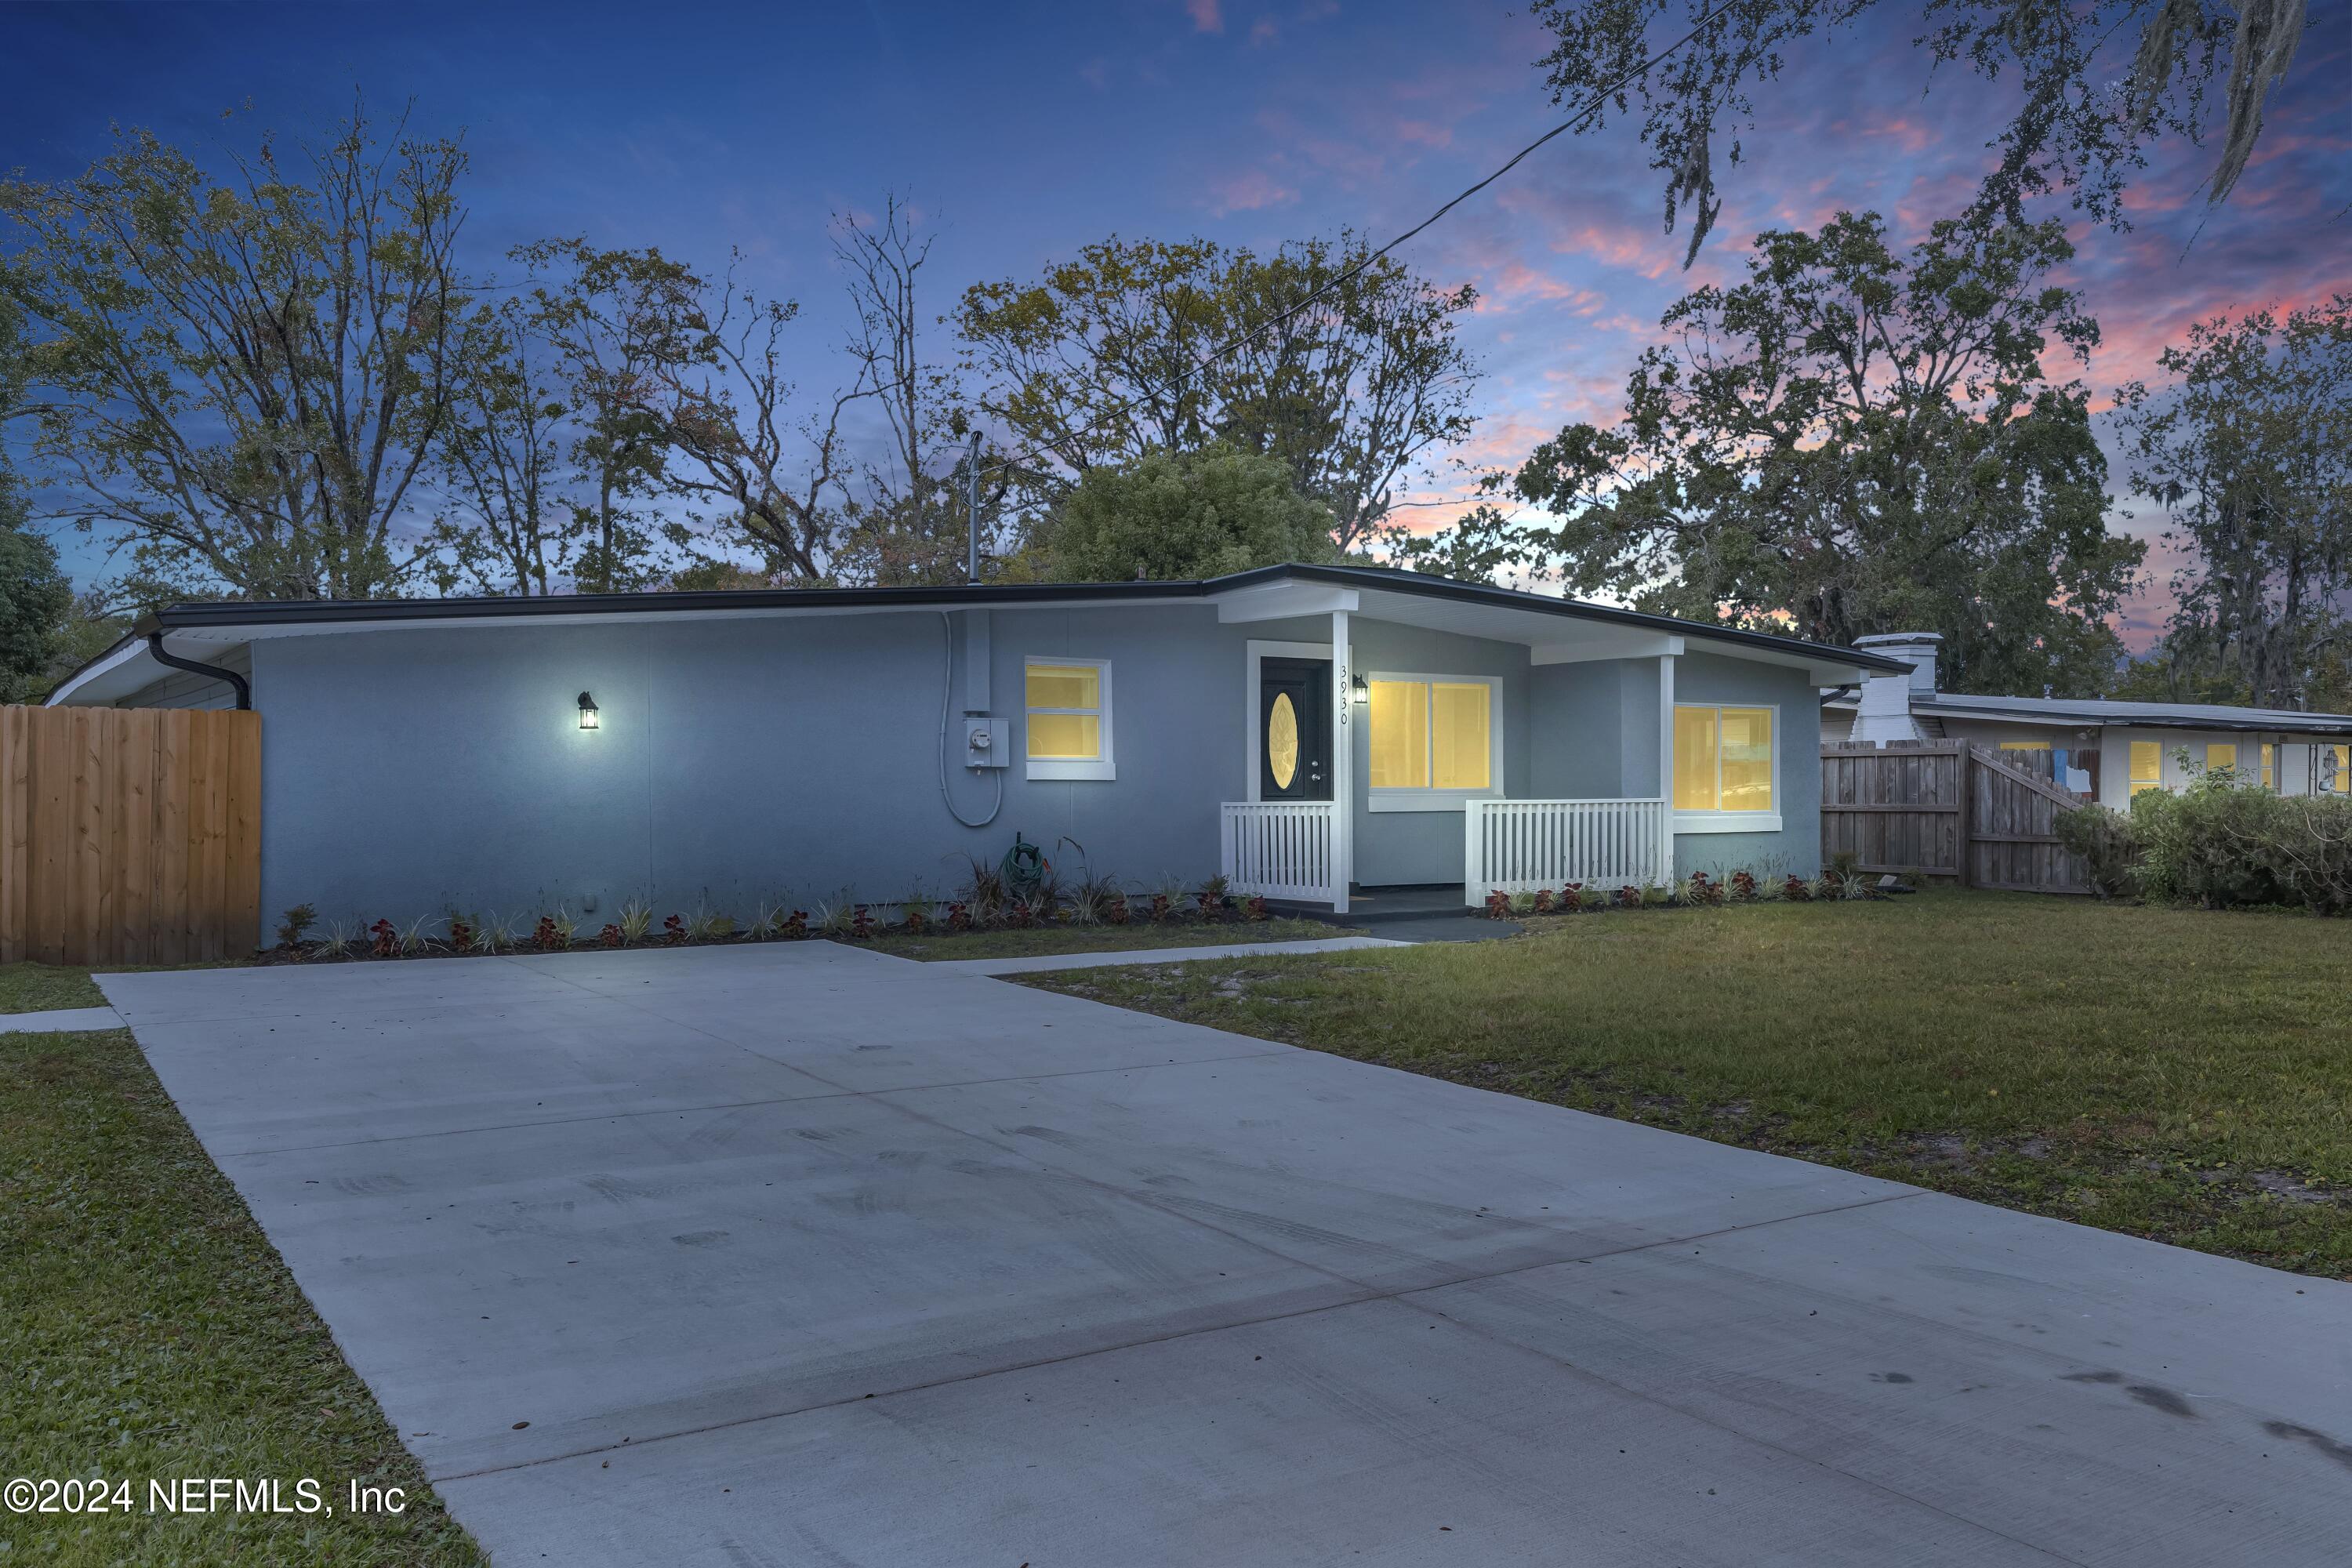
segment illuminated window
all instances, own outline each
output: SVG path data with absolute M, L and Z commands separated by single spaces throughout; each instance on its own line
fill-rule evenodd
M 1026 757 L 1028 777 L 1032 779 L 1113 779 L 1110 666 L 1106 660 L 1031 658 L 1025 666 Z
M 2263 743 L 2260 748 L 2261 768 L 2261 785 L 2265 790 L 2275 789 L 2274 777 L 2274 746 L 2270 743 Z
M 2237 746 L 2231 743 L 2209 743 L 2205 749 L 2205 766 L 2208 773 L 2236 769 Z
M 2161 787 L 2162 748 L 2160 742 L 2135 741 L 2129 743 L 2129 794 L 2135 795 L 2144 790 Z
M 2004 741 L 2000 743 L 2000 749 L 2005 751 L 2046 752 L 2052 749 L 2049 741 Z
M 2338 744 L 2327 748 L 2327 753 L 2334 763 L 2332 777 L 2326 782 L 2327 788 L 2336 794 L 2352 794 L 2352 745 Z
M 1674 805 L 1677 813 L 1771 814 L 1775 807 L 1774 710 L 1767 708 L 1676 706 L 1674 718 Z
M 1374 809 L 1444 808 L 1450 796 L 1492 793 L 1496 777 L 1494 712 L 1496 683 L 1489 679 L 1378 675 L 1368 678 L 1368 782 Z

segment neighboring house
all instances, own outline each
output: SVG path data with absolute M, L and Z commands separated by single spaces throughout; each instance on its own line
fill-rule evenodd
M 1891 658 L 1448 580 L 1361 567 L 1287 565 L 1197 582 L 667 594 L 352 603 L 196 604 L 166 608 L 58 687 L 53 704 L 231 703 L 229 684 L 158 661 L 158 652 L 247 678 L 263 721 L 263 908 L 310 902 L 329 917 L 570 909 L 601 919 L 625 898 L 746 912 L 761 899 L 947 895 L 965 879 L 967 854 L 993 863 L 1021 832 L 1072 875 L 1083 865 L 1133 884 L 1225 874 L 1238 892 L 1343 910 L 1382 886 L 1458 886 L 1466 903 L 1498 885 L 1659 881 L 1702 868 L 1812 872 L 1819 860 L 1818 690 L 1906 668 Z
M 1859 647 L 1901 659 L 1910 667 L 1908 676 L 1874 675 L 1854 690 L 1832 691 L 1824 703 L 1821 724 L 1824 742 L 1954 739 L 2008 751 L 2048 752 L 2056 781 L 2099 804 L 2123 808 L 2140 789 L 2178 788 L 2208 771 L 2226 768 L 2284 795 L 2352 794 L 2352 716 L 2221 705 L 1964 695 L 1938 691 L 1936 668 L 1940 636 L 1901 634 L 1858 638 Z

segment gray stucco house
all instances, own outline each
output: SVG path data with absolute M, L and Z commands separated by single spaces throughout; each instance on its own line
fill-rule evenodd
M 1709 868 L 1812 872 L 1818 860 L 1819 691 L 1908 666 L 1874 654 L 1371 567 L 1286 565 L 1201 582 L 664 594 L 470 600 L 184 605 L 166 609 L 58 688 L 53 704 L 228 705 L 241 679 L 263 719 L 263 907 L 404 920 L 447 910 L 610 910 L 625 899 L 744 911 L 762 899 L 951 893 L 969 853 L 995 860 L 1016 833 L 1132 883 L 1224 873 L 1236 891 L 1346 911 L 1388 887 L 1452 885 L 1475 903 L 1490 889 L 1654 881 Z
M 2091 802 L 2123 810 L 2143 789 L 2180 789 L 2198 777 L 2224 768 L 2244 782 L 2286 795 L 2352 794 L 2352 715 L 2209 704 L 1958 694 L 1938 690 L 1937 668 L 1941 637 L 1929 632 L 1863 637 L 1859 647 L 1905 661 L 1907 675 L 1876 675 L 1854 689 L 1831 692 L 1823 703 L 1823 740 L 1879 744 L 1916 740 L 1964 740 L 2003 752 L 2047 754 L 2049 777 Z

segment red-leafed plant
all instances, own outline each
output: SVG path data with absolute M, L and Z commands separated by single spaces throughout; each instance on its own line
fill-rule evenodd
M 808 911 L 795 909 L 777 925 L 779 935 L 787 940 L 804 940 L 808 934 Z
M 952 901 L 948 906 L 947 924 L 951 931 L 967 931 L 971 929 L 973 922 L 971 906 L 964 901 Z
M 1806 879 L 1795 874 L 1790 874 L 1785 879 L 1781 895 L 1790 901 L 1808 901 L 1811 897 L 1811 889 Z
M 1642 902 L 1643 889 L 1637 885 L 1628 884 L 1620 888 L 1615 894 L 1615 900 L 1620 908 L 1638 908 Z
M 1156 922 L 1164 921 L 1170 919 L 1172 911 L 1171 900 L 1167 893 L 1153 893 L 1150 907 L 1150 918 Z
M 1548 914 L 1554 911 L 1555 905 L 1554 895 L 1549 888 L 1536 890 L 1534 897 L 1534 911 L 1540 914 Z
M 399 949 L 399 933 L 387 918 L 381 918 L 368 930 L 372 940 L 371 948 L 374 956 L 383 958 L 395 956 Z
M 532 939 L 533 946 L 542 952 L 556 951 L 567 944 L 553 917 L 542 914 L 534 929 Z
M 1745 868 L 1734 872 L 1729 880 L 1729 890 L 1731 898 L 1742 901 L 1753 901 L 1759 897 L 1759 889 L 1756 878 Z
M 685 943 L 688 934 L 682 916 L 674 913 L 665 919 L 663 923 L 664 940 L 668 945 L 680 945 Z
M 1251 895 L 1245 901 L 1244 908 L 1248 920 L 1252 921 L 1265 921 L 1272 918 L 1264 895 Z
M 464 952 L 472 944 L 473 930 L 463 918 L 453 916 L 449 921 L 448 946 L 455 952 Z
M 905 908 L 904 929 L 909 935 L 922 935 L 927 927 L 927 919 L 921 908 L 910 903 Z
M 625 939 L 622 928 L 616 923 L 607 922 L 600 930 L 598 939 L 600 945 L 608 949 L 616 949 L 625 945 Z
M 1125 894 L 1114 892 L 1106 900 L 1103 910 L 1103 918 L 1106 923 L 1117 926 L 1122 926 L 1129 922 L 1132 915 Z
M 850 927 L 850 934 L 854 940 L 862 941 L 871 940 L 877 929 L 877 924 L 866 906 L 860 904 L 854 907 Z
M 1511 913 L 1511 899 L 1509 894 L 1501 889 L 1497 889 L 1490 891 L 1484 900 L 1484 906 L 1488 918 L 1498 920 L 1507 918 Z

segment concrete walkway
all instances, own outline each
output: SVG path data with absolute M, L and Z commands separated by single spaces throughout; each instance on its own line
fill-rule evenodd
M 1414 945 L 1410 942 L 1367 936 L 1349 936 L 1337 938 L 1194 946 L 941 961 L 928 963 L 927 967 L 982 975 L 997 975 L 1108 966 L 1168 963 L 1263 955 L 1306 954 Z
M 2352 1289 L 1837 1172 L 824 942 L 553 957 L 163 973 L 104 978 L 160 1074 L 454 1510 L 502 1564 L 1430 1564 L 2336 1563 L 2352 1534 Z
M 22 1032 L 78 1032 L 121 1028 L 125 1022 L 114 1008 L 107 1006 L 83 1008 L 49 1010 L 0 1015 L 0 1034 Z

